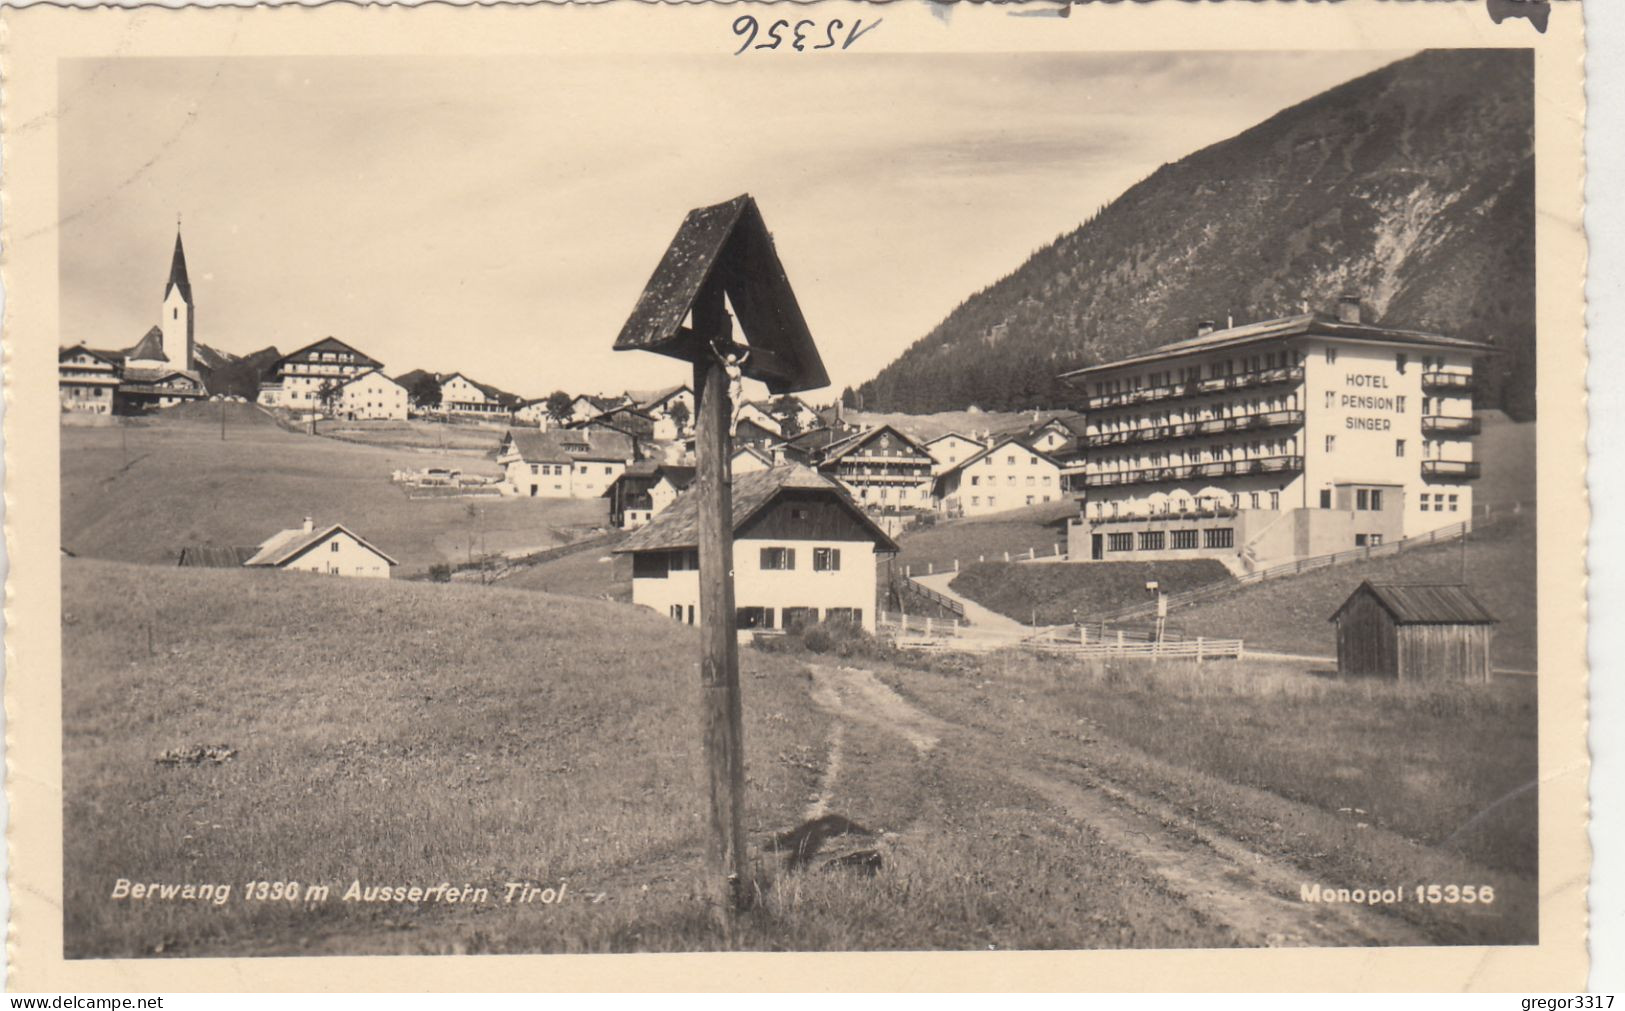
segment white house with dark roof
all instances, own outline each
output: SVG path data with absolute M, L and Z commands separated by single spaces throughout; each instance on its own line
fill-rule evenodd
M 937 475 L 932 492 L 939 510 L 951 516 L 976 516 L 1062 500 L 1060 465 L 1054 458 L 1027 445 L 1018 436 L 1010 435 Z
M 638 455 L 636 440 L 625 434 L 602 426 L 583 429 L 557 429 L 546 431 L 519 429 L 508 431 L 499 446 L 497 460 L 504 470 L 504 483 L 510 493 L 522 497 L 565 498 L 596 498 L 604 495 Z
M 897 553 L 898 546 L 835 482 L 800 464 L 787 464 L 733 478 L 735 624 L 738 629 L 783 629 L 823 621 L 844 620 L 874 631 L 879 555 Z M 633 603 L 654 609 L 686 625 L 701 622 L 698 569 L 698 497 L 692 489 L 614 550 L 633 558 Z
M 826 446 L 816 462 L 818 471 L 839 481 L 865 509 L 882 511 L 929 510 L 932 506 L 931 497 L 933 458 L 920 442 L 894 426 L 887 424 L 854 434 Z
M 252 556 L 242 563 L 246 567 L 302 571 L 357 578 L 390 578 L 392 568 L 399 563 L 369 542 L 340 524 L 317 529 L 311 517 L 305 517 L 303 526 L 281 531 L 261 544 Z
M 509 419 L 521 403 L 521 398 L 491 385 L 478 382 L 460 373 L 454 373 L 441 379 L 440 411 L 447 415 L 481 418 Z
M 406 388 L 374 368 L 344 382 L 340 390 L 337 413 L 351 420 L 405 420 L 408 416 L 408 392 Z

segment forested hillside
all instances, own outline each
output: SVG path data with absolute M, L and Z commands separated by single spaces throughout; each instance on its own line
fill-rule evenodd
M 1534 188 L 1532 58 L 1528 50 L 1428 51 L 1322 93 L 1237 136 L 1162 167 L 1000 280 L 970 298 L 859 391 L 865 409 L 929 412 L 975 404 L 987 410 L 1066 406 L 1076 400 L 1057 373 L 1113 359 L 1194 333 L 1199 319 L 1249 321 L 1332 307 L 1342 292 L 1363 296 L 1368 320 L 1494 342 L 1504 353 L 1486 363 L 1479 402 L 1525 420 L 1534 414 Z

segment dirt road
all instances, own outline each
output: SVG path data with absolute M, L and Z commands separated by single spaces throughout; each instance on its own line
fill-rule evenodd
M 1363 905 L 1306 903 L 1299 898 L 1304 872 L 1253 846 L 1222 834 L 1171 805 L 1110 780 L 1083 761 L 1068 761 L 1022 752 L 988 731 L 944 720 L 899 695 L 866 670 L 842 666 L 814 666 L 815 701 L 838 717 L 819 797 L 812 810 L 822 815 L 840 776 L 842 729 L 845 721 L 881 728 L 906 740 L 921 755 L 934 751 L 992 770 L 1014 785 L 1028 790 L 1097 834 L 1105 844 L 1135 861 L 1163 890 L 1180 897 L 1228 943 L 1246 946 L 1338 946 L 1428 944 L 1430 939 L 1414 926 Z

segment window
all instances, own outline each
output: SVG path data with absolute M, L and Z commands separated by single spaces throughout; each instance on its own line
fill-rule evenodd
M 989 496 L 987 504 L 990 508 L 996 505 L 996 496 Z
M 1371 508 L 1370 501 L 1370 493 L 1368 489 L 1358 489 L 1356 493 L 1356 509 L 1362 511 L 1367 511 Z
M 1427 493 L 1420 496 L 1420 511 L 1430 511 L 1430 497 Z
M 1396 370 L 1401 375 L 1405 374 L 1408 362 L 1408 357 L 1406 353 L 1396 353 Z
M 1371 533 L 1368 538 L 1368 546 L 1380 546 L 1383 542 L 1383 535 L 1380 533 Z
M 1325 362 L 1328 365 L 1336 363 L 1337 357 L 1336 349 L 1332 347 L 1327 347 L 1324 352 Z
M 1325 436 L 1324 446 L 1325 452 L 1330 453 L 1335 451 L 1336 443 L 1336 435 L 1329 434 Z
M 537 475 L 539 472 L 539 465 L 531 464 L 530 467 L 530 473 L 533 475 Z
M 1035 504 L 1035 495 L 1027 495 L 1025 498 L 1025 504 L 1029 506 Z
M 1195 550 L 1198 546 L 1198 531 L 1194 529 L 1187 530 L 1175 530 L 1171 532 L 1172 546 L 1174 550 Z
M 1454 512 L 1458 511 L 1458 497 L 1455 493 L 1448 496 L 1449 507 L 1449 511 Z
M 663 579 L 667 577 L 668 569 L 667 563 L 668 559 L 665 554 L 650 552 L 634 553 L 633 560 L 633 578 L 652 578 Z
M 669 610 L 670 617 L 674 620 L 680 623 L 683 619 L 683 614 L 684 608 L 682 604 L 672 604 Z
M 1014 486 L 1016 483 L 1016 478 L 1013 474 L 1011 475 L 1007 475 L 1007 486 Z
M 817 607 L 784 607 L 782 613 L 784 630 L 793 631 L 817 623 L 819 612 Z
M 613 473 L 612 467 L 607 466 L 604 468 L 604 472 L 607 476 Z
M 1319 495 L 1320 508 L 1325 509 L 1332 509 L 1332 489 L 1321 489 Z
M 1204 547 L 1211 549 L 1225 549 L 1232 548 L 1234 544 L 1234 532 L 1232 528 L 1213 528 L 1204 531 Z
M 971 481 L 972 486 L 979 486 L 980 482 L 980 476 L 979 475 L 975 476 L 972 476 Z
M 1365 534 L 1355 534 L 1355 547 L 1364 547 L 1368 545 L 1368 536 Z
M 841 553 L 839 548 L 833 548 L 821 547 L 813 549 L 813 568 L 814 572 L 823 571 L 839 571 L 841 567 Z
M 691 604 L 687 606 L 687 624 L 691 625 L 695 624 L 695 606 Z
M 1036 484 L 1034 475 L 1028 475 L 1026 479 L 1026 486 L 1033 486 Z
M 1405 456 L 1406 440 L 1402 439 L 1398 439 L 1395 443 L 1395 454 L 1396 458 L 1402 458 Z
M 774 629 L 774 609 L 763 607 L 738 607 L 736 611 L 736 629 Z
M 794 560 L 795 552 L 793 548 L 773 547 L 769 547 L 760 549 L 760 569 L 765 570 L 789 571 L 795 568 Z
M 1139 534 L 1139 549 L 1145 551 L 1160 551 L 1164 549 L 1164 533 L 1160 531 L 1146 531 Z
M 855 625 L 862 625 L 863 613 L 862 608 L 831 607 L 825 611 L 826 621 L 833 623 L 845 623 Z
M 1270 491 L 1270 510 L 1279 511 L 1280 507 L 1280 491 Z
M 1372 489 L 1370 493 L 1370 498 L 1371 502 L 1370 507 L 1372 511 L 1382 511 L 1383 507 L 1383 492 L 1379 489 Z
M 1121 551 L 1131 551 L 1133 547 L 1133 535 L 1129 533 L 1109 533 L 1107 549 L 1114 552 Z
M 971 503 L 974 506 L 980 506 L 981 502 L 980 496 L 972 496 Z
M 698 571 L 698 550 L 672 552 L 669 556 L 669 567 L 671 571 Z
M 1251 492 L 1249 498 L 1249 508 L 1254 509 L 1260 508 L 1260 494 L 1257 492 Z

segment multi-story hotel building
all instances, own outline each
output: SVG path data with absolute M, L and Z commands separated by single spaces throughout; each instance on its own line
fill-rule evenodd
M 1083 499 L 1068 540 L 1072 558 L 1093 560 L 1216 557 L 1241 570 L 1392 540 L 1460 522 L 1472 516 L 1471 482 L 1479 473 L 1471 441 L 1480 428 L 1473 414 L 1474 361 L 1493 349 L 1480 342 L 1364 324 L 1358 299 L 1344 298 L 1335 317 L 1308 314 L 1221 329 L 1203 323 L 1195 337 L 1159 347 L 1144 355 L 1064 374 L 1085 396 Z

